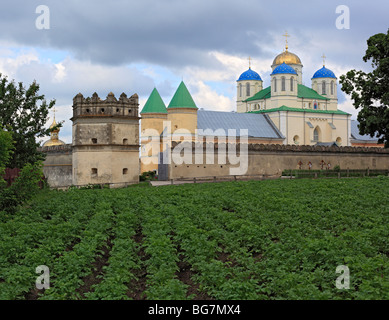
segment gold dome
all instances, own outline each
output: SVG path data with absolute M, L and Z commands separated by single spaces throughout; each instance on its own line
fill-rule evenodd
M 280 65 L 285 62 L 287 64 L 296 64 L 300 65 L 302 64 L 300 59 L 297 55 L 286 50 L 287 51 L 285 51 L 277 56 L 276 57 L 273 62 L 273 66 L 277 66 Z
M 66 145 L 64 144 L 66 143 L 58 139 L 51 139 L 47 141 L 41 146 L 45 147 L 52 146 L 62 145 Z
M 54 129 L 53 128 L 58 125 L 57 124 L 54 116 L 53 122 L 49 128 L 51 132 L 51 134 L 50 132 L 51 138 L 45 142 L 42 146 L 44 147 L 61 145 L 65 145 L 65 142 L 59 140 L 59 134 L 60 128 Z

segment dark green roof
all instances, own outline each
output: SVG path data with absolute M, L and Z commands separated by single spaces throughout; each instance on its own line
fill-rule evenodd
M 147 101 L 141 112 L 141 114 L 148 113 L 167 113 L 167 110 L 165 105 L 159 93 L 156 88 L 154 88 Z
M 252 97 L 245 100 L 245 101 L 249 101 L 258 100 L 267 99 L 271 97 L 271 88 L 270 86 L 262 90 L 257 93 Z
M 198 109 L 193 99 L 183 81 L 182 81 L 179 86 L 172 99 L 168 107 L 169 108 L 191 108 Z
M 314 90 L 301 84 L 298 84 L 298 93 L 297 97 L 300 98 L 308 99 L 325 100 L 331 100 L 319 94 Z M 257 93 L 252 97 L 245 100 L 246 102 L 271 98 L 271 88 L 270 86 L 262 90 Z
M 331 100 L 319 94 L 314 90 L 310 88 L 300 84 L 298 84 L 298 98 L 312 99 L 321 100 Z
M 315 113 L 334 114 L 339 114 L 348 115 L 350 114 L 340 110 L 324 110 L 308 109 L 292 108 L 282 105 L 284 106 L 282 106 L 278 108 L 274 108 L 270 109 L 253 111 L 247 113 L 268 113 L 282 111 L 305 112 L 310 113 Z

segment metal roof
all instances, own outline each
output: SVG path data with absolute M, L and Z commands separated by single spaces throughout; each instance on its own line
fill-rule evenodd
M 378 138 L 372 137 L 369 135 L 361 135 L 359 132 L 358 123 L 359 125 L 358 121 L 354 120 L 351 120 L 351 138 L 357 140 L 368 141 L 377 142 L 378 140 Z
M 253 71 L 250 67 L 248 70 L 241 74 L 238 80 L 236 81 L 251 80 L 255 80 L 262 81 L 262 80 L 260 76 L 257 72 Z
M 197 117 L 197 128 L 203 130 L 210 129 L 214 131 L 221 128 L 227 135 L 229 129 L 235 129 L 238 137 L 241 129 L 248 129 L 248 137 L 262 138 L 283 139 L 285 138 L 266 114 L 256 114 L 229 112 L 212 111 L 204 110 L 198 110 Z

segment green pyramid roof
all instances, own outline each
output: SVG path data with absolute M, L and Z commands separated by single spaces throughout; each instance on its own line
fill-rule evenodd
M 141 114 L 148 113 L 167 113 L 167 110 L 165 105 L 159 93 L 156 88 L 154 88 L 141 112 Z
M 193 99 L 183 81 L 182 81 L 179 86 L 172 99 L 168 107 L 169 108 L 191 108 L 198 109 Z

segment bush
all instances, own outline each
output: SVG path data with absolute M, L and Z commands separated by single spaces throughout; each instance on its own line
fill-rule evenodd
M 340 172 L 340 166 L 338 165 L 337 164 L 334 168 L 335 173 L 336 172 Z
M 154 171 L 147 171 L 149 172 L 144 172 L 140 175 L 139 179 L 141 180 L 139 181 L 145 181 L 156 180 L 155 176 L 156 174 L 156 172 Z
M 22 169 L 18 177 L 15 181 L 10 187 L 6 188 L 0 189 L 0 211 L 4 210 L 9 213 L 15 212 L 18 206 L 24 202 L 30 199 L 39 192 L 40 188 L 39 184 L 41 183 L 43 176 L 42 168 L 44 164 L 40 161 L 33 164 L 27 163 Z

